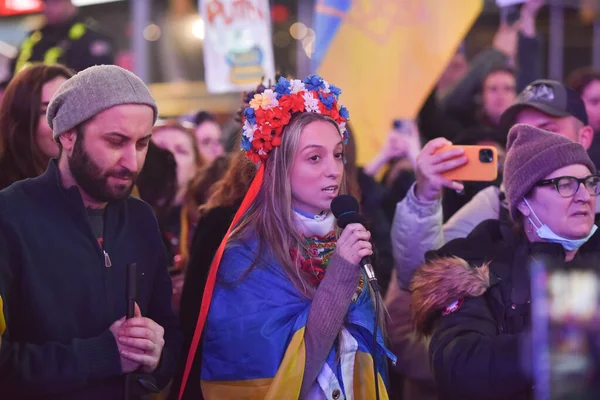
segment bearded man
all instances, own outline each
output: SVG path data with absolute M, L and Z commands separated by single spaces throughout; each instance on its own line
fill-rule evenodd
M 134 372 L 133 398 L 137 398 L 165 386 L 173 374 L 181 342 L 178 320 L 171 310 L 172 287 L 167 268 L 167 260 L 156 219 L 149 205 L 129 195 L 143 166 L 157 112 L 156 104 L 145 84 L 132 73 L 116 66 L 95 66 L 80 72 L 62 85 L 49 104 L 47 118 L 60 149 L 59 157 L 50 161 L 47 171 L 39 177 L 18 182 L 0 192 L 0 322 L 0 392 L 3 399 L 123 399 L 125 376 Z M 127 306 L 126 287 L 127 265 L 136 263 L 137 303 L 134 318 L 125 319 Z

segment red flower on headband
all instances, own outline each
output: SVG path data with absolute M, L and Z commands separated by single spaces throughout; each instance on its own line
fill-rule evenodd
M 303 96 L 305 92 L 303 91 L 298 93 L 287 96 L 282 97 L 279 104 L 283 109 L 288 109 L 293 113 L 300 112 L 304 111 L 305 103 L 304 105 L 304 100 Z
M 264 161 L 271 150 L 281 144 L 281 137 L 284 127 L 288 125 L 293 115 L 300 112 L 311 112 L 329 116 L 336 121 L 339 126 L 341 134 L 345 144 L 347 138 L 346 123 L 349 118 L 348 110 L 341 106 L 338 102 L 338 97 L 341 92 L 338 88 L 329 84 L 317 75 L 312 75 L 303 81 L 297 80 L 289 81 L 283 77 L 279 79 L 276 85 L 269 89 L 265 89 L 260 93 L 255 94 L 248 107 L 243 111 L 242 142 L 242 147 L 253 161 Z

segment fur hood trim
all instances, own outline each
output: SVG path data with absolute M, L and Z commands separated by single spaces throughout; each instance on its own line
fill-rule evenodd
M 410 287 L 415 329 L 422 336 L 430 335 L 433 327 L 433 323 L 437 317 L 441 316 L 443 310 L 455 301 L 462 301 L 466 297 L 477 297 L 483 295 L 490 286 L 489 263 L 486 263 L 479 267 L 472 267 L 463 259 L 456 257 L 434 259 L 422 264 L 416 271 L 411 281 Z

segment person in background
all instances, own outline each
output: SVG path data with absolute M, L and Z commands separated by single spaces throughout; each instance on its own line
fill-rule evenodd
M 166 256 L 157 223 L 150 205 L 129 195 L 143 166 L 157 113 L 156 104 L 145 84 L 132 73 L 116 66 L 94 66 L 77 74 L 62 85 L 48 106 L 47 120 L 60 149 L 58 159 L 52 158 L 45 173 L 38 177 L 18 182 L 0 192 L 0 319 L 2 323 L 0 355 L 0 393 L 11 399 L 123 399 L 125 374 L 135 373 L 132 392 L 148 393 L 149 388 L 162 389 L 170 381 L 179 355 L 181 339 L 178 321 L 171 308 L 172 287 L 168 273 Z M 126 320 L 128 265 L 135 263 L 137 285 L 134 316 Z
M 44 7 L 42 12 L 45 18 L 45 26 L 28 34 L 27 38 L 21 43 L 17 57 L 12 62 L 14 74 L 18 72 L 29 65 L 42 62 L 46 64 L 60 63 L 77 72 L 95 65 L 114 64 L 113 46 L 110 39 L 93 28 L 78 15 L 78 10 L 71 0 L 44 0 Z
M 167 214 L 171 208 L 178 191 L 177 168 L 177 164 L 173 153 L 159 147 L 151 141 L 149 144 L 145 163 L 137 181 L 137 185 L 140 198 L 146 202 L 152 207 L 157 218 L 159 220 Z
M 174 156 L 177 163 L 177 192 L 172 205 L 179 207 L 186 206 L 190 199 L 188 195 L 191 182 L 203 166 L 207 164 L 198 151 L 197 141 L 192 128 L 175 120 L 158 121 L 153 130 L 153 142 L 159 147 L 170 151 Z M 190 207 L 196 208 L 197 204 Z
M 585 104 L 589 120 L 589 124 L 594 131 L 594 139 L 591 146 L 588 151 L 596 166 L 600 168 L 600 72 L 590 67 L 586 67 L 575 70 L 571 73 L 566 81 L 567 85 L 580 94 Z
M 231 154 L 228 154 L 217 157 L 211 164 L 206 165 L 202 168 L 200 170 L 189 184 L 189 195 L 197 206 L 200 207 L 208 201 L 212 193 L 214 187 L 223 177 L 227 171 L 232 157 Z M 198 216 L 198 209 L 195 210 Z
M 199 111 L 194 117 L 193 122 L 195 125 L 195 133 L 198 149 L 200 154 L 207 164 L 210 164 L 215 158 L 224 154 L 222 131 L 214 115 L 204 111 Z
M 176 120 L 168 120 L 157 123 L 154 127 L 152 141 L 160 148 L 167 150 L 173 154 L 176 162 L 177 187 L 175 195 L 168 208 L 161 215 L 157 215 L 160 228 L 164 238 L 168 241 L 169 253 L 173 255 L 171 272 L 174 292 L 174 309 L 177 310 L 185 273 L 185 269 L 189 258 L 190 243 L 193 237 L 197 221 L 196 204 L 190 190 L 190 184 L 200 169 L 204 165 L 204 161 L 200 155 L 193 130 Z
M 53 140 L 52 131 L 46 119 L 46 110 L 51 99 L 61 85 L 73 75 L 72 71 L 61 65 L 36 65 L 23 70 L 14 77 L 8 86 L 3 100 L 0 104 L 0 190 L 15 182 L 23 179 L 36 177 L 45 171 L 51 158 L 58 156 L 59 150 L 57 143 Z
M 469 70 L 451 87 L 446 83 L 444 92 L 434 90 L 424 104 L 419 114 L 419 129 L 426 142 L 441 136 L 451 140 L 468 128 L 482 126 L 496 128 L 501 114 L 516 96 L 517 92 L 522 90 L 531 82 L 542 77 L 541 41 L 536 30 L 536 22 L 539 11 L 545 3 L 545 0 L 526 0 L 520 10 L 520 20 L 512 25 L 501 23 L 494 37 L 491 48 L 481 52 L 471 60 Z
M 429 352 L 433 371 L 441 399 L 503 399 L 522 400 L 531 399 L 536 389 L 526 366 L 531 339 L 529 332 L 532 311 L 528 264 L 532 259 L 543 260 L 562 269 L 597 268 L 600 254 L 600 234 L 596 233 L 595 214 L 597 197 L 600 192 L 600 178 L 592 161 L 582 145 L 560 135 L 523 124 L 517 124 L 509 131 L 504 182 L 511 220 L 486 220 L 465 238 L 453 240 L 440 249 L 426 255 L 426 262 L 416 272 L 410 284 L 415 326 L 420 334 L 430 336 Z

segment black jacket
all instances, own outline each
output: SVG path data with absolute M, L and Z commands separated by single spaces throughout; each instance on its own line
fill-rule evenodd
M 45 26 L 38 30 L 31 32 L 21 45 L 17 57 L 13 60 L 11 65 L 13 73 L 25 63 L 31 63 L 48 62 L 47 58 L 50 50 L 54 48 L 61 48 L 61 54 L 55 62 L 62 64 L 78 72 L 95 65 L 107 65 L 114 64 L 114 54 L 113 43 L 108 37 L 92 28 L 80 16 L 76 16 L 70 20 L 57 26 Z M 72 29 L 76 25 L 86 27 L 83 29 Z M 30 45 L 34 46 L 28 51 Z
M 467 238 L 453 240 L 440 249 L 426 254 L 426 263 L 418 269 L 411 283 L 413 306 L 415 310 L 415 322 L 421 334 L 431 334 L 430 359 L 440 394 L 440 399 L 505 399 L 516 400 L 532 398 L 532 381 L 525 365 L 523 346 L 529 344 L 530 308 L 530 284 L 527 266 L 531 256 L 545 255 L 564 266 L 574 264 L 591 256 L 596 258 L 600 256 L 600 234 L 595 234 L 579 251 L 572 262 L 564 264 L 565 253 L 561 245 L 548 243 L 529 243 L 525 238 L 515 234 L 508 224 L 495 220 L 488 220 L 479 225 Z
M 61 183 L 55 159 L 41 177 L 18 182 L 0 192 L 0 295 L 4 303 L 3 310 L 7 327 L 1 337 L 0 354 L 0 399 L 121 399 L 123 395 L 123 378 L 117 346 L 109 326 L 126 314 L 126 264 L 137 262 L 137 300 L 143 316 L 150 318 L 164 328 L 165 343 L 160 364 L 153 375 L 159 387 L 164 387 L 173 375 L 181 344 L 181 334 L 178 321 L 171 309 L 172 288 L 168 273 L 165 253 L 156 220 L 149 205 L 135 198 L 109 203 L 104 214 L 104 249 L 110 258 L 109 267 L 94 233 L 80 194 L 76 188 L 65 189 Z
M 190 260 L 187 267 L 180 305 L 180 318 L 183 335 L 183 344 L 182 355 L 178 364 L 169 399 L 173 400 L 177 399 L 188 354 L 198 319 L 203 294 L 211 264 L 218 248 L 230 225 L 239 207 L 239 203 L 232 206 L 218 207 L 209 211 L 199 219 L 190 250 Z M 183 397 L 184 400 L 199 400 L 203 399 L 200 387 L 200 378 L 202 355 L 202 339 L 197 350 Z

